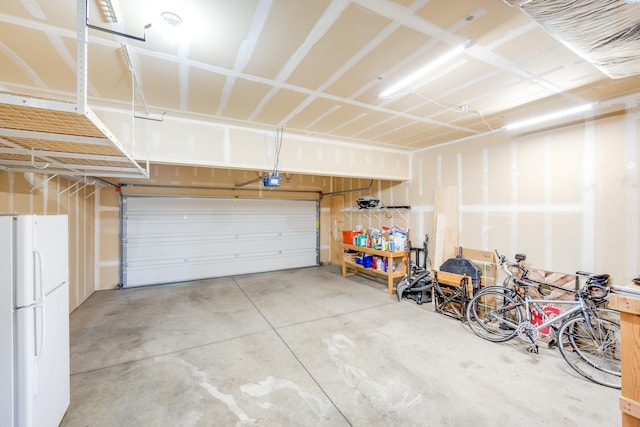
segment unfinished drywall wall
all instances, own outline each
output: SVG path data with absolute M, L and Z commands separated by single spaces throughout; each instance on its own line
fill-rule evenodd
M 17 173 L 0 171 L 0 213 L 7 214 L 68 214 L 69 226 L 69 306 L 71 311 L 75 309 L 94 292 L 94 221 L 95 211 L 94 207 L 95 187 L 84 181 L 72 181 L 53 175 L 29 173 Z
M 460 189 L 460 245 L 468 247 L 491 250 L 496 249 L 512 258 L 517 251 L 527 253 L 529 266 L 540 269 L 570 273 L 580 270 L 611 274 L 615 283 L 625 283 L 638 276 L 640 266 L 638 216 L 639 203 L 638 184 L 638 139 L 640 123 L 640 113 L 637 106 L 628 106 L 625 114 L 612 115 L 554 129 L 518 135 L 501 132 L 482 137 L 417 152 L 412 159 L 412 179 L 409 192 L 411 204 L 410 226 L 414 231 L 432 233 L 434 187 L 457 185 Z
M 167 115 L 161 121 L 133 119 L 130 111 L 103 107 L 94 107 L 95 112 L 121 142 L 127 151 L 141 162 L 149 161 L 156 164 L 174 164 L 263 171 L 273 170 L 276 162 L 276 129 L 249 127 L 211 121 L 210 116 L 199 120 Z M 387 180 L 409 180 L 410 155 L 408 151 L 377 144 L 366 145 L 357 143 L 289 133 L 284 126 L 281 147 L 277 160 L 279 171 L 309 175 L 364 177 L 374 177 Z

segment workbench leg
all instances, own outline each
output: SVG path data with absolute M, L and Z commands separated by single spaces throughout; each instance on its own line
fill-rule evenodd
M 393 279 L 391 275 L 389 275 L 388 278 L 388 293 L 391 295 L 395 294 L 394 293 L 394 284 Z
M 638 379 L 640 376 L 640 361 L 638 357 L 640 353 L 640 315 L 627 312 L 622 309 L 620 315 L 622 354 L 621 362 L 622 378 L 622 385 L 620 401 L 620 406 L 622 411 L 622 427 L 640 427 L 640 387 L 638 387 Z

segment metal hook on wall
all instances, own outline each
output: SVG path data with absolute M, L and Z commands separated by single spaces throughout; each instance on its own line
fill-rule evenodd
M 42 170 L 47 168 L 50 164 L 51 163 L 47 162 L 42 166 L 40 166 L 36 165 L 35 160 L 34 148 L 32 146 L 31 151 L 31 163 L 33 167 L 39 170 Z

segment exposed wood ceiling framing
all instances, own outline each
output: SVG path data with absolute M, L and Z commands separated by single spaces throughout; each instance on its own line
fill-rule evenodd
M 499 129 L 507 123 L 533 114 L 636 94 L 640 85 L 638 75 L 614 80 L 544 30 L 542 26 L 518 8 L 497 0 L 418 0 L 185 0 L 173 3 L 153 0 L 122 1 L 89 0 L 90 24 L 130 35 L 145 36 L 146 42 L 89 29 L 88 103 L 130 108 L 135 94 L 136 115 L 171 115 L 273 128 L 286 124 L 288 132 L 368 143 L 373 142 L 411 151 Z M 23 0 L 2 2 L 0 10 L 0 91 L 62 100 L 73 100 L 76 87 L 76 0 Z M 380 100 L 379 92 L 448 49 L 470 38 L 476 42 L 459 56 L 447 62 L 401 96 Z M 174 42 L 166 40 L 160 13 L 172 11 L 182 18 L 182 38 Z M 17 140 L 6 134 L 2 136 L 7 154 L 23 156 L 10 161 L 29 161 L 33 141 Z M 42 158 L 64 163 L 51 146 L 35 146 Z M 78 148 L 78 156 L 114 156 L 99 149 L 88 153 Z M 640 21 L 640 5 L 632 5 L 628 11 Z M 72 162 L 93 162 L 95 158 L 75 157 Z M 6 167 L 9 157 L 3 157 L 0 165 Z M 8 153 L 9 149 L 24 150 L 20 153 Z

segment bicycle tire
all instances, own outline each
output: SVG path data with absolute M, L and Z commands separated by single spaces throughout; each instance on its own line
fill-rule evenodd
M 475 335 L 486 340 L 494 342 L 504 342 L 514 338 L 517 334 L 517 328 L 523 319 L 521 307 L 517 300 L 513 290 L 498 286 L 493 287 L 487 287 L 474 296 L 468 304 L 466 311 L 466 319 L 469 326 Z
M 559 342 L 558 348 L 566 362 L 578 373 L 584 377 L 598 384 L 617 389 L 621 389 L 620 336 L 620 328 L 619 324 L 609 319 L 596 316 L 586 316 L 582 315 L 568 319 L 562 324 L 558 332 Z

